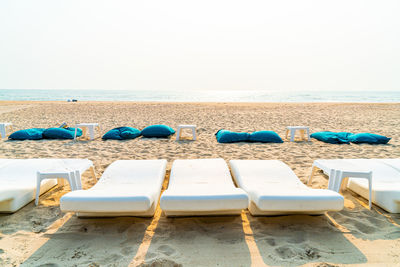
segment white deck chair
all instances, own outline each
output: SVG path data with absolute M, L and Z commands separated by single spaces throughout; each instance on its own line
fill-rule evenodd
M 165 177 L 167 160 L 117 160 L 107 167 L 99 181 L 91 188 L 87 190 L 78 190 L 65 194 L 60 200 L 60 207 L 63 212 L 76 212 L 78 216 L 82 217 L 115 216 L 142 216 L 146 217 L 154 215 L 158 202 L 163 182 Z
M 248 193 L 250 200 L 249 210 L 252 215 L 270 215 L 293 214 L 301 213 L 306 214 L 321 214 L 327 211 L 338 211 L 342 209 L 344 205 L 344 200 L 342 196 L 334 191 L 321 189 L 315 189 L 309 188 L 301 182 L 289 166 L 282 162 L 277 160 L 231 160 L 230 165 L 232 173 L 237 185 Z
M 373 172 L 372 181 L 372 203 L 376 204 L 391 213 L 400 213 L 400 159 L 330 159 L 332 160 L 319 159 L 314 162 L 326 173 L 329 174 L 332 169 L 349 168 L 350 167 L 369 170 Z M 354 178 L 349 177 L 347 184 L 347 188 L 367 199 L 369 199 L 369 191 L 368 182 L 366 179 Z
M 237 215 L 241 213 L 242 209 L 246 209 L 248 205 L 248 195 L 241 189 L 235 187 L 226 162 L 222 159 L 194 159 L 192 160 L 175 160 L 172 166 L 168 189 L 161 195 L 160 205 L 166 216 L 191 216 L 214 215 Z
M 37 171 L 50 168 L 53 166 L 63 166 L 77 170 L 82 174 L 93 165 L 92 161 L 85 159 L 2 159 L 0 162 L 0 213 L 13 213 L 35 199 L 35 195 L 37 184 Z M 57 179 L 49 179 L 41 181 L 40 194 L 44 193 L 57 184 Z

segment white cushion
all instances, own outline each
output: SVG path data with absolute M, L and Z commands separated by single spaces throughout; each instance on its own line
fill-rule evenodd
M 329 173 L 332 168 L 356 168 L 373 171 L 372 180 L 372 202 L 375 204 L 392 213 L 400 213 L 400 159 L 336 159 L 334 160 L 316 160 L 324 172 Z M 369 199 L 369 193 L 368 182 L 366 179 L 356 178 L 350 178 L 347 185 L 349 189 L 367 199 Z
M 239 187 L 244 189 L 248 193 L 251 202 L 249 208 L 250 212 L 254 215 L 263 215 L 286 214 L 296 213 L 319 214 L 328 211 L 337 211 L 342 209 L 344 204 L 344 198 L 339 194 L 330 190 L 316 189 L 309 188 L 302 183 L 291 169 L 283 162 L 276 160 L 231 160 L 230 164 L 233 176 Z
M 66 212 L 70 211 L 77 212 L 79 216 L 106 216 L 127 215 L 150 216 L 154 214 L 165 176 L 167 160 L 119 160 L 112 163 L 104 172 L 98 183 L 88 190 L 77 190 L 66 194 L 60 200 L 60 207 L 62 211 Z
M 172 166 L 170 179 L 168 188 L 161 197 L 160 206 L 167 216 L 194 215 L 211 215 L 240 214 L 242 209 L 246 208 L 248 204 L 248 196 L 243 190 L 235 187 L 232 180 L 228 167 L 223 159 L 196 159 L 192 160 L 175 160 Z
M 94 164 L 89 159 L 2 159 L 0 162 L 0 212 L 14 212 L 27 204 L 35 198 L 37 175 L 37 171 L 52 168 L 57 168 L 61 166 L 67 168 L 78 170 L 83 173 Z M 57 179 L 47 179 L 42 181 L 40 190 L 40 194 L 42 194 L 57 184 Z

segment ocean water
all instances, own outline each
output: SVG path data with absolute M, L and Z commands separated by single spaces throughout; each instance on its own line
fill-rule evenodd
M 184 91 L 164 91 L 166 90 L 154 91 L 126 90 L 64 90 L 8 89 L 0 89 L 0 100 L 33 101 L 66 101 L 69 99 L 76 99 L 79 101 L 134 101 L 141 102 L 148 101 L 171 102 L 370 102 L 377 103 L 400 102 L 400 91 L 365 91 L 361 92 L 327 91 L 292 92 L 280 91 L 267 91 L 257 90 L 235 91 L 224 90 Z

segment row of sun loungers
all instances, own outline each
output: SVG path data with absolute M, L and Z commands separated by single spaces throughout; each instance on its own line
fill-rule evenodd
M 78 216 L 153 216 L 159 200 L 161 208 L 167 216 L 230 215 L 240 214 L 242 210 L 248 208 L 252 215 L 271 215 L 303 213 L 308 214 L 322 214 L 327 211 L 340 211 L 343 207 L 344 199 L 339 193 L 325 189 L 312 189 L 303 184 L 289 167 L 285 163 L 275 160 L 233 160 L 229 161 L 232 177 L 224 159 L 196 159 L 194 160 L 175 160 L 173 163 L 168 187 L 160 197 L 162 186 L 166 172 L 167 160 L 117 160 L 107 167 L 97 184 L 87 190 L 76 190 L 66 194 L 60 200 L 61 210 L 65 212 L 76 212 Z M 81 173 L 94 166 L 88 159 L 32 159 L 20 160 L 2 159 L 0 163 L 0 212 L 14 212 L 34 199 L 36 171 L 42 168 L 50 168 L 54 166 L 68 166 L 74 169 L 78 168 Z M 373 170 L 374 177 L 372 201 L 391 212 L 400 212 L 400 159 L 384 160 L 357 159 L 353 160 L 326 160 L 323 170 L 329 174 L 331 165 L 367 166 Z M 369 197 L 364 185 L 365 180 L 350 177 L 347 185 L 350 189 L 364 197 Z M 42 182 L 41 188 L 44 192 L 56 184 L 56 180 L 50 179 Z

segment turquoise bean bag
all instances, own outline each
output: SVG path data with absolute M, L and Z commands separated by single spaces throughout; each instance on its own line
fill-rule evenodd
M 226 143 L 245 142 L 249 140 L 249 138 L 250 134 L 245 132 L 235 132 L 222 129 L 215 134 L 216 136 L 217 141 L 220 143 Z
M 129 127 L 119 127 L 111 130 L 104 134 L 102 138 L 104 140 L 109 140 L 107 139 L 114 140 L 122 140 L 133 139 L 141 135 L 141 131 L 135 128 Z
M 45 130 L 45 128 L 30 128 L 32 129 L 27 129 L 21 130 L 14 132 L 10 135 L 9 135 L 8 139 L 13 140 L 39 140 L 43 138 L 43 133 Z
M 360 143 L 377 144 L 386 144 L 392 139 L 385 136 L 369 133 L 359 133 L 357 134 L 351 134 L 348 138 L 350 142 L 358 144 Z
M 253 142 L 272 143 L 283 143 L 283 141 L 281 138 L 276 132 L 272 131 L 255 131 L 249 135 L 249 141 Z
M 349 144 L 349 142 L 350 142 L 348 138 L 352 133 L 344 132 L 337 132 L 323 131 L 321 132 L 317 132 L 310 135 L 310 137 L 326 143 L 335 144 Z
M 170 127 L 166 125 L 152 125 L 145 128 L 141 131 L 141 134 L 145 137 L 158 137 L 156 138 L 164 137 L 168 137 L 176 132 L 175 131 L 175 130 Z
M 75 128 L 69 128 L 71 127 L 67 128 L 50 128 L 46 129 L 43 133 L 43 138 L 48 139 L 74 139 Z M 78 128 L 77 131 L 77 137 L 81 136 L 82 134 L 82 130 Z

